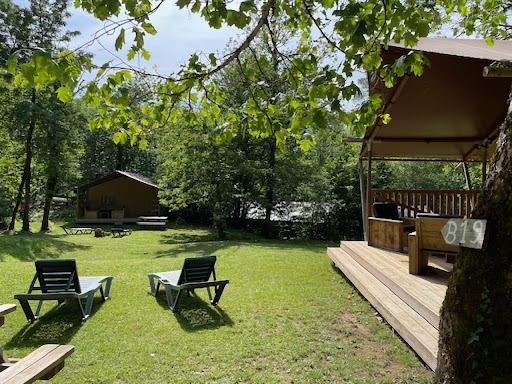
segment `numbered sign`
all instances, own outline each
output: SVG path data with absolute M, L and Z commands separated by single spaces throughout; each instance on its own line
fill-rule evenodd
M 441 230 L 444 239 L 447 244 L 458 245 L 469 248 L 482 249 L 485 235 L 486 225 L 486 220 L 482 219 L 450 219 L 447 223 Z

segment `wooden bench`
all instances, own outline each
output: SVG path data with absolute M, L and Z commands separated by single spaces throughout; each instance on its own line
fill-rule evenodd
M 16 305 L 12 304 L 0 304 L 0 326 L 2 326 L 4 324 L 5 318 L 4 316 L 16 310 Z
M 455 255 L 458 253 L 460 246 L 447 244 L 444 240 L 441 230 L 451 217 L 435 216 L 429 217 L 416 217 L 416 231 L 409 234 L 409 274 L 419 275 L 427 267 L 429 254 L 434 253 L 445 254 L 448 261 L 453 262 Z
M 20 359 L 9 359 L 9 361 L 0 363 L 0 383 L 5 384 L 21 384 L 32 383 L 37 380 L 49 380 L 63 368 L 65 359 L 74 351 L 74 346 L 70 345 L 46 344 L 34 351 L 24 358 Z
M 162 230 L 166 228 L 166 224 L 168 220 L 167 217 L 163 216 L 140 216 L 137 221 L 136 224 L 142 229 L 146 228 L 147 229 L 151 229 L 155 228 L 162 229 Z
M 8 358 L 0 347 L 0 383 L 5 384 L 23 384 L 32 383 L 37 380 L 47 380 L 51 378 L 63 368 L 65 359 L 74 351 L 74 346 L 68 345 L 47 344 L 42 346 L 24 358 L 20 359 L 16 359 Z M 17 307 L 12 304 L 0 304 L 0 326 L 4 324 L 4 316 L 14 311 Z

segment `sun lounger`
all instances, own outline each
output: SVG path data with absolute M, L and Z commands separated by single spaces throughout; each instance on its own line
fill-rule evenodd
M 27 294 L 17 294 L 13 297 L 18 300 L 30 324 L 38 318 L 43 302 L 44 301 L 55 300 L 60 303 L 66 300 L 73 299 L 77 300 L 82 316 L 82 320 L 86 320 L 90 315 L 95 292 L 99 290 L 104 302 L 108 299 L 113 276 L 85 277 L 78 277 L 75 259 L 59 259 L 55 260 L 35 260 L 36 272 Z M 28 301 L 39 301 L 35 315 Z M 86 299 L 85 309 L 82 303 L 82 299 Z M 34 291 L 39 291 L 42 293 L 34 293 Z M 105 283 L 105 289 L 103 289 L 103 283 Z M 39 282 L 39 286 L 35 285 Z
M 94 232 L 94 230 L 93 228 L 85 227 L 71 227 L 61 226 L 61 227 L 67 235 L 68 234 L 74 235 L 79 234 L 90 234 Z
M 123 225 L 123 223 L 114 223 L 114 225 L 111 229 L 112 236 L 115 237 L 121 237 L 132 234 L 132 229 L 125 229 Z
M 215 268 L 216 256 L 204 256 L 206 257 L 186 258 L 182 269 L 173 271 L 166 272 L 152 273 L 148 275 L 152 295 L 156 297 L 161 283 L 165 288 L 169 308 L 174 312 L 176 311 L 181 292 L 184 290 L 191 291 L 197 288 L 207 288 L 209 298 L 212 305 L 217 305 L 225 287 L 229 280 L 216 280 Z M 214 296 L 212 299 L 211 287 L 214 287 Z M 155 279 L 158 281 L 155 287 Z M 175 292 L 175 296 L 173 299 L 173 292 Z M 209 279 L 213 276 L 213 280 Z

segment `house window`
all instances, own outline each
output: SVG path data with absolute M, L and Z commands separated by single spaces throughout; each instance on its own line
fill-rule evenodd
M 115 196 L 113 195 L 102 195 L 101 198 L 101 205 L 104 206 L 114 206 L 115 202 Z

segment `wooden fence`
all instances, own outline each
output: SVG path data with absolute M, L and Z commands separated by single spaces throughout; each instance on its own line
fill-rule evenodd
M 445 215 L 456 215 L 469 218 L 476 201 L 477 196 L 480 191 L 456 190 L 402 190 L 380 189 L 371 189 L 371 199 L 372 203 L 377 201 L 390 202 L 395 202 L 400 208 L 401 216 L 406 217 L 415 217 L 417 213 L 435 213 Z

